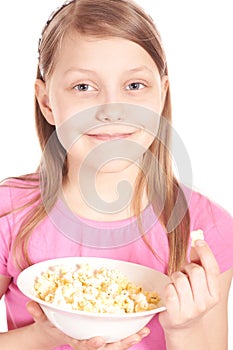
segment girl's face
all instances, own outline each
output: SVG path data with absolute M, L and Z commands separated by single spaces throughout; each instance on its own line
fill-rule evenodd
M 53 73 L 45 83 L 40 80 L 36 80 L 36 95 L 42 111 L 47 121 L 58 128 L 67 123 L 74 116 L 78 116 L 75 120 L 78 124 L 84 123 L 85 115 L 83 111 L 96 109 L 95 119 L 99 122 L 93 122 L 93 128 L 86 130 L 83 126 L 81 135 L 75 143 L 75 147 L 71 147 L 69 151 L 70 156 L 75 158 L 77 165 L 81 163 L 92 149 L 107 141 L 122 139 L 131 141 L 141 145 L 144 149 L 148 149 L 154 139 L 154 135 L 146 130 L 143 120 L 143 114 L 140 121 L 130 123 L 128 118 L 125 122 L 124 106 L 134 106 L 135 115 L 137 107 L 139 112 L 142 107 L 159 115 L 162 111 L 168 83 L 166 76 L 161 79 L 156 65 L 148 53 L 139 45 L 126 39 L 109 37 L 102 39 L 84 36 L 74 33 L 64 36 Z

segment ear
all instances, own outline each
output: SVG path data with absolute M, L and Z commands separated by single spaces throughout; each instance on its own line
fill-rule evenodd
M 43 115 L 49 124 L 54 125 L 55 125 L 52 109 L 51 110 L 49 99 L 45 82 L 44 83 L 41 79 L 37 79 L 35 83 L 35 92 L 36 98 L 40 107 L 40 109 Z
M 169 76 L 166 75 L 162 76 L 161 81 L 161 108 L 162 106 L 161 111 L 161 113 L 164 107 L 165 102 L 167 93 L 169 86 L 169 82 L 168 77 Z

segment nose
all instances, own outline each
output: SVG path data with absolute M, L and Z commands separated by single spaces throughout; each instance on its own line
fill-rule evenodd
M 97 112 L 96 117 L 97 120 L 106 123 L 120 122 L 124 121 L 124 109 L 121 103 L 112 103 L 110 104 L 105 104 L 101 106 Z

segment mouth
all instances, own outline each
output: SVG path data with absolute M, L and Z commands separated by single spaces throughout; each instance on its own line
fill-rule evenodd
M 130 133 L 118 133 L 108 134 L 106 133 L 86 134 L 86 136 L 90 137 L 90 138 L 102 141 L 116 140 L 120 139 L 124 139 L 129 137 L 133 135 L 136 132 L 132 132 Z

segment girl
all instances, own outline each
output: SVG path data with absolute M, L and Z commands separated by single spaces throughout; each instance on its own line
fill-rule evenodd
M 0 335 L 1 349 L 113 349 L 209 349 L 214 350 L 227 348 L 227 301 L 233 270 L 232 242 L 233 222 L 229 214 L 200 194 L 182 186 L 173 175 L 169 148 L 171 111 L 168 73 L 165 56 L 158 33 L 152 20 L 133 1 L 121 0 L 73 0 L 65 3 L 48 21 L 43 31 L 39 46 L 39 62 L 35 86 L 36 120 L 38 134 L 43 154 L 41 163 L 36 173 L 4 181 L 1 186 L 0 257 L 0 296 L 5 295 L 9 331 Z M 17 277 L 20 271 L 29 265 L 43 260 L 66 256 L 98 256 L 126 260 L 149 266 L 170 275 L 171 281 L 165 292 L 166 311 L 153 318 L 148 327 L 122 341 L 112 344 L 105 344 L 104 339 L 98 337 L 84 341 L 69 338 L 51 325 L 37 304 L 28 301 L 17 289 Z M 201 228 L 205 233 L 205 241 L 197 240 L 195 247 L 191 247 L 190 231 Z M 123 180 L 128 184 L 116 197 L 115 189 L 118 184 L 124 185 Z

